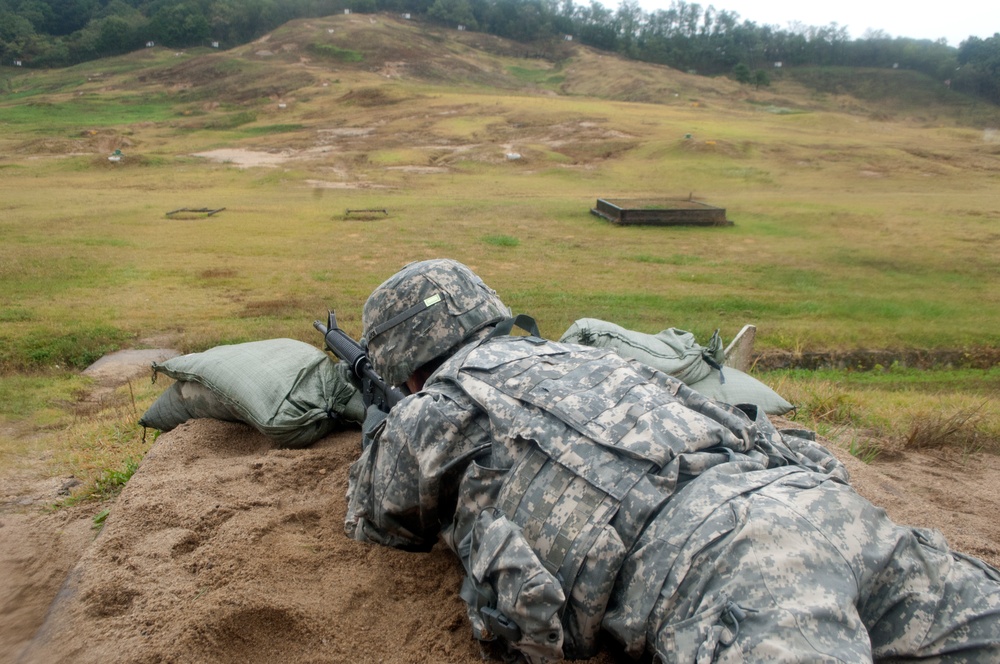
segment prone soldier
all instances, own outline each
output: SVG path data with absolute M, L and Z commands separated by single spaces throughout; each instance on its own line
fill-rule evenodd
M 364 342 L 374 370 L 387 382 L 410 393 L 384 417 L 368 417 L 363 452 L 351 469 L 345 530 L 353 538 L 406 549 L 427 550 L 441 537 L 467 570 L 461 591 L 476 638 L 496 641 L 533 663 L 593 656 L 601 634 L 611 635 L 630 655 L 666 662 L 860 662 L 891 659 L 967 662 L 1000 662 L 1000 571 L 949 549 L 938 532 L 899 526 L 850 487 L 844 467 L 805 431 L 780 431 L 756 408 L 712 402 L 667 375 L 604 350 L 543 340 L 526 317 L 512 318 L 504 302 L 465 265 L 444 259 L 411 263 L 378 287 L 364 304 Z M 510 335 L 514 325 L 526 327 L 529 335 Z

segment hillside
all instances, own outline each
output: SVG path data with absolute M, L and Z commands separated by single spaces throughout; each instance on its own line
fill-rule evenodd
M 639 147 L 645 131 L 640 107 L 629 107 L 639 114 L 624 127 L 611 127 L 605 110 L 588 113 L 586 99 L 677 108 L 694 114 L 717 113 L 744 120 L 753 116 L 821 113 L 863 121 L 908 123 L 913 126 L 1000 126 L 1000 109 L 950 92 L 920 74 L 902 71 L 791 70 L 775 74 L 773 85 L 757 89 L 720 77 L 710 78 L 625 59 L 564 41 L 525 45 L 474 32 L 451 30 L 389 16 L 338 15 L 326 18 L 294 21 L 250 44 L 222 52 L 206 49 L 179 51 L 155 48 L 51 72 L 7 73 L 0 85 L 0 122 L 9 128 L 0 144 L 15 154 L 105 154 L 115 149 L 144 153 L 142 159 L 176 159 L 176 153 L 155 155 L 166 140 L 207 157 L 247 165 L 293 163 L 312 170 L 315 181 L 330 181 L 315 169 L 352 174 L 357 183 L 392 185 L 394 171 L 445 168 L 461 163 L 498 163 L 513 152 L 537 165 L 588 167 Z M 712 150 L 734 155 L 764 146 L 714 137 Z M 645 142 L 651 155 L 675 149 L 647 135 Z M 817 157 L 793 148 L 788 160 L 808 163 Z M 501 110 L 497 97 L 507 94 L 522 100 Z M 561 107 L 544 104 L 544 99 L 567 100 Z M 230 152 L 210 152 L 223 141 Z M 702 150 L 704 143 L 682 147 Z M 816 120 L 843 124 L 852 120 Z
M 48 73 L 5 70 L 3 102 L 41 94 L 71 94 L 80 97 L 118 93 L 165 95 L 176 104 L 207 102 L 224 106 L 258 107 L 266 100 L 290 97 L 336 96 L 346 83 L 382 86 L 391 82 L 524 93 L 586 96 L 619 101 L 687 105 L 693 103 L 778 105 L 787 110 L 823 110 L 898 117 L 914 114 L 916 120 L 988 123 L 1000 121 L 1000 109 L 952 92 L 923 75 L 903 70 L 796 69 L 774 70 L 772 86 L 757 89 L 720 77 L 705 77 L 631 60 L 564 41 L 523 44 L 475 32 L 444 29 L 435 25 L 383 15 L 355 15 L 296 20 L 251 43 L 221 52 L 201 48 L 176 51 L 158 47 Z M 45 80 L 37 88 L 31 79 Z
M 152 0 L 132 0 L 126 3 L 4 0 L 0 5 L 0 62 L 31 67 L 58 67 L 133 51 L 153 42 L 175 48 L 212 45 L 230 48 L 261 37 L 293 19 L 320 17 L 350 11 L 366 14 L 386 12 L 462 29 L 463 24 L 483 33 L 536 44 L 514 55 L 548 53 L 553 45 L 537 45 L 542 41 L 570 39 L 614 53 L 625 53 L 638 60 L 663 64 L 682 70 L 717 75 L 737 71 L 743 80 L 765 81 L 773 61 L 800 66 L 900 67 L 922 72 L 940 81 L 949 77 L 954 89 L 1000 103 L 993 60 L 1000 40 L 970 38 L 956 48 L 940 42 L 874 33 L 852 40 L 846 27 L 790 25 L 786 28 L 743 20 L 736 12 L 688 3 L 676 11 L 642 10 L 636 5 L 614 11 L 598 3 L 539 3 L 528 0 L 484 0 L 471 3 L 412 0 L 404 4 L 388 0 L 260 0 L 237 5 L 228 0 L 201 0 L 196 3 L 165 3 Z M 319 44 L 327 57 L 345 55 Z

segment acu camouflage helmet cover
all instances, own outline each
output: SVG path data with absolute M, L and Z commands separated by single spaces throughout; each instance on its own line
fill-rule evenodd
M 409 264 L 378 287 L 368 298 L 363 309 L 364 340 L 372 366 L 389 385 L 401 385 L 420 367 L 437 358 L 448 354 L 477 331 L 510 316 L 510 311 L 493 290 L 466 266 L 452 259 L 434 259 Z

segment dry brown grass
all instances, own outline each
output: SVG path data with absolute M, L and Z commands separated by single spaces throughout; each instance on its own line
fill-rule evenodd
M 281 298 L 277 299 L 258 300 L 247 302 L 244 306 L 242 311 L 238 315 L 245 318 L 268 317 L 282 318 L 285 317 L 293 317 L 303 310 L 303 303 L 294 298 Z
M 985 420 L 984 416 L 985 402 L 976 407 L 949 413 L 934 412 L 922 413 L 913 416 L 909 428 L 894 445 L 902 451 L 911 450 L 929 450 L 954 451 L 967 455 L 988 449 L 996 452 L 1000 447 L 1000 441 L 989 436 L 984 429 Z

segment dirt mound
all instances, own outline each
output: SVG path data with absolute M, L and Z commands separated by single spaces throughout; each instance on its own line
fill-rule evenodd
M 414 555 L 355 542 L 343 535 L 347 467 L 358 451 L 360 437 L 355 431 L 332 436 L 306 450 L 277 450 L 262 435 L 242 425 L 200 419 L 161 436 L 119 498 L 101 533 L 71 574 L 45 624 L 21 660 L 25 662 L 77 661 L 84 662 L 168 661 L 297 662 L 336 661 L 379 662 L 481 662 L 480 650 L 468 634 L 458 590 L 461 576 L 458 565 L 446 550 Z

